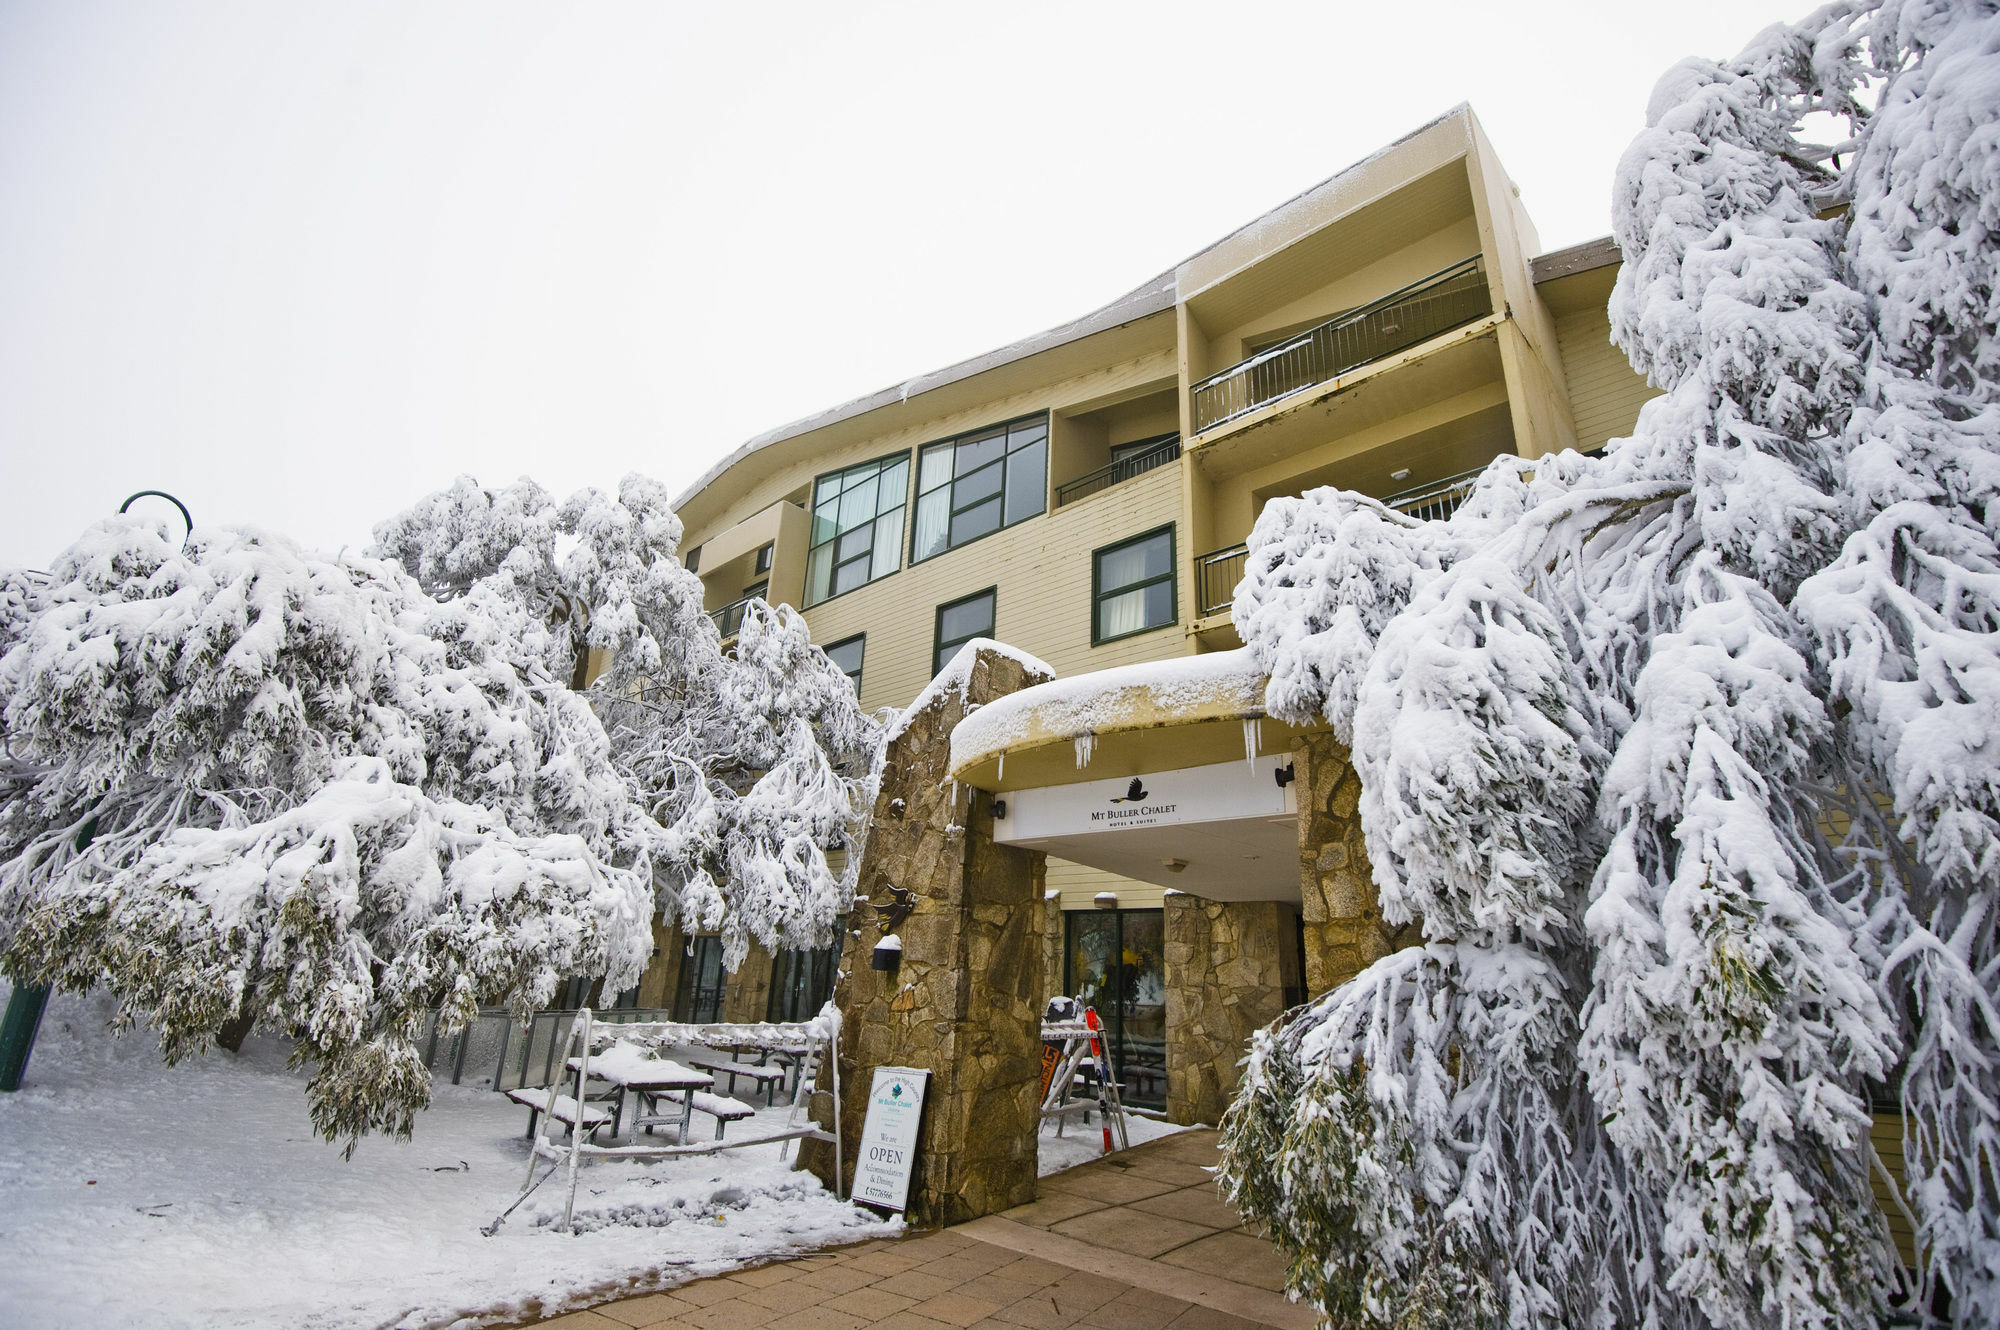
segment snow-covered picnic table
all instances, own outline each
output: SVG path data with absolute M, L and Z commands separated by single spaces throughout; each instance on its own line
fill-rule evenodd
M 631 1128 L 667 1125 L 677 1126 L 679 1143 L 686 1144 L 692 1111 L 697 1104 L 695 1096 L 685 1092 L 711 1090 L 714 1077 L 668 1058 L 654 1057 L 645 1049 L 620 1041 L 588 1058 L 588 1076 L 614 1085 L 613 1136 L 623 1135 L 623 1106 L 629 1092 L 640 1102 Z M 669 1100 L 680 1106 L 679 1116 L 650 1114 L 647 1109 L 657 1109 L 657 1097 L 674 1091 L 683 1092 Z M 572 1073 L 585 1067 L 583 1057 L 570 1057 L 566 1064 Z
M 830 1001 L 814 1019 L 805 1022 L 742 1024 L 690 1024 L 670 1022 L 622 1022 L 593 1029 L 593 1012 L 587 1007 L 576 1012 L 565 1048 L 565 1067 L 578 1099 L 587 1080 L 595 1076 L 617 1084 L 619 1075 L 658 1078 L 662 1067 L 673 1067 L 711 1087 L 713 1079 L 666 1058 L 650 1056 L 647 1050 L 743 1046 L 796 1056 L 801 1064 L 785 1122 L 730 1141 L 722 1139 L 725 1122 L 756 1115 L 749 1105 L 691 1087 L 677 1091 L 650 1079 L 643 1093 L 660 1095 L 682 1110 L 680 1139 L 673 1145 L 643 1144 L 600 1146 L 588 1141 L 589 1131 L 572 1130 L 565 1146 L 556 1146 L 547 1132 L 554 1113 L 544 1114 L 541 1133 L 535 1137 L 522 1190 L 524 1197 L 534 1186 L 535 1162 L 546 1159 L 567 1169 L 569 1183 L 562 1228 L 571 1229 L 578 1169 L 586 1159 L 657 1158 L 776 1143 L 784 1159 L 792 1142 L 813 1139 L 832 1145 L 836 1178 L 842 1170 L 840 1078 L 838 1064 L 839 1014 Z M 692 1144 L 686 1140 L 687 1118 L 697 1109 L 717 1117 L 717 1139 Z M 806 1112 L 813 1093 L 829 1094 L 829 1130 L 818 1127 Z M 830 1086 L 813 1090 L 822 1066 L 830 1073 Z M 623 1088 L 639 1090 L 637 1082 L 627 1082 Z

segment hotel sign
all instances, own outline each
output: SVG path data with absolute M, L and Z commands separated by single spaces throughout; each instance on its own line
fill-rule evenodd
M 1276 773 L 1291 760 L 1287 756 L 1271 755 L 1255 759 L 1009 792 L 1007 817 L 995 825 L 995 838 L 1009 842 L 1182 824 L 1280 816 L 1297 811 L 1292 785 L 1279 786 Z
M 887 1066 L 875 1068 L 864 1125 L 857 1152 L 856 1170 L 851 1195 L 853 1200 L 897 1212 L 904 1211 L 914 1165 L 918 1128 L 929 1074 L 928 1070 Z

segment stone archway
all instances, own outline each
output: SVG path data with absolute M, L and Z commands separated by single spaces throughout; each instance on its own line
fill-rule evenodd
M 984 642 L 934 681 L 889 745 L 858 880 L 859 893 L 834 997 L 842 1017 L 843 1141 L 859 1141 L 874 1069 L 887 1064 L 931 1071 L 909 1201 L 911 1220 L 924 1225 L 952 1224 L 1033 1201 L 1036 1191 L 1043 977 L 1044 854 L 994 842 L 990 796 L 950 780 L 950 733 L 968 713 L 989 701 L 1053 677 Z M 914 910 L 896 927 L 904 945 L 899 969 L 885 974 L 869 967 L 892 886 L 914 893 Z M 816 1145 L 807 1162 L 824 1181 L 832 1182 L 832 1150 Z M 850 1188 L 856 1161 L 849 1155 L 839 1185 Z

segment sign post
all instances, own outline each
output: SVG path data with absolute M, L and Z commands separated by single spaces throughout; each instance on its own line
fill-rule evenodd
M 894 1212 L 906 1212 L 909 1186 L 914 1167 L 919 1123 L 930 1071 L 922 1069 L 884 1066 L 875 1069 L 860 1142 L 856 1151 L 856 1171 L 851 1199 Z

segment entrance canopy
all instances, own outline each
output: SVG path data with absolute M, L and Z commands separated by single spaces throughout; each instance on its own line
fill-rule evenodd
M 1146 663 L 1041 684 L 1000 699 L 961 721 L 952 736 L 953 778 L 996 794 L 995 839 L 1134 879 L 1218 900 L 1300 901 L 1300 877 L 1291 753 L 1300 731 L 1263 715 L 1265 678 L 1243 650 Z
M 1300 900 L 1295 803 L 1285 760 L 1272 755 L 1218 764 L 1017 791 L 1004 796 L 1006 812 L 994 822 L 994 838 L 1129 877 L 1219 900 Z

